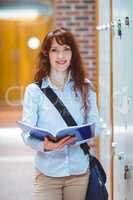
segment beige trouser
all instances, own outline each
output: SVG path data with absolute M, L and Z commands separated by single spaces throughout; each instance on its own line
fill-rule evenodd
M 35 175 L 35 180 L 34 184 L 35 188 L 35 192 L 34 196 L 35 200 L 85 200 L 85 196 L 88 182 L 89 177 L 89 173 L 88 171 L 82 175 L 78 175 L 76 176 L 74 175 L 66 177 L 50 177 L 46 176 L 40 172 L 41 171 L 36 170 Z

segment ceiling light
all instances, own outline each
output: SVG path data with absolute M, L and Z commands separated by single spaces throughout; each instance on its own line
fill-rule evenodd
M 40 45 L 40 40 L 36 37 L 31 37 L 28 41 L 28 47 L 32 49 L 37 49 Z
M 12 19 L 10 20 L 14 19 L 17 20 L 30 19 L 34 19 L 38 17 L 39 15 L 39 14 L 38 10 L 32 9 L 2 9 L 4 10 L 0 10 L 0 19 L 4 19 L 8 20 Z

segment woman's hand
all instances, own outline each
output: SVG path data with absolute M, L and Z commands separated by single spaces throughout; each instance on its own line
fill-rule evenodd
M 70 136 L 67 136 L 61 139 L 57 142 L 55 142 L 51 141 L 48 137 L 45 137 L 44 144 L 44 150 L 47 151 L 58 149 L 60 149 L 64 147 L 64 145 L 69 144 L 70 144 L 75 141 L 76 137 L 72 136 L 74 137 Z

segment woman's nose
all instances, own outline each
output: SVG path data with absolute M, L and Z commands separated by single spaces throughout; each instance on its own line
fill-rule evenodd
M 64 52 L 63 51 L 59 51 L 58 54 L 58 58 L 63 58 L 64 56 Z

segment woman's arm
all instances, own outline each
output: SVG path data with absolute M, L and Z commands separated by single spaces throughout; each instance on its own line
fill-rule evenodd
M 27 123 L 33 126 L 35 126 L 37 125 L 38 115 L 38 105 L 40 101 L 39 98 L 38 92 L 36 88 L 32 86 L 34 85 L 33 84 L 29 86 L 28 86 L 25 91 L 23 105 L 23 115 L 22 120 Z M 68 136 L 62 139 L 58 142 L 55 142 L 57 143 L 51 141 L 47 138 L 46 137 L 45 141 L 41 141 L 35 138 L 31 137 L 29 132 L 23 132 L 22 135 L 23 141 L 32 148 L 37 151 L 45 152 L 54 150 L 58 150 L 64 147 L 64 145 L 72 143 L 75 139 L 74 137 Z
M 38 109 L 39 95 L 37 94 L 38 90 L 37 90 L 36 86 L 33 85 L 35 84 L 30 84 L 26 89 L 25 91 L 23 103 L 23 108 L 22 121 L 23 121 L 33 126 L 35 126 L 37 124 L 38 116 Z M 41 141 L 30 136 L 29 132 L 22 132 L 22 137 L 24 142 L 32 148 L 37 151 L 45 152 L 44 151 L 43 141 Z
M 100 128 L 100 119 L 98 109 L 97 103 L 97 99 L 96 92 L 95 92 L 92 90 L 91 89 L 89 93 L 89 97 L 90 109 L 88 115 L 88 123 L 95 123 L 95 136 L 99 135 L 101 131 Z

